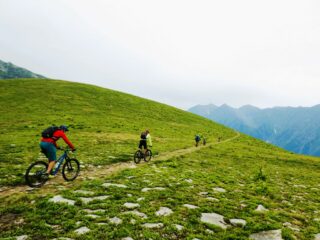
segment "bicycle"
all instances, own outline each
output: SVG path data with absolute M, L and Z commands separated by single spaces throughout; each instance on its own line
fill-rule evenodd
M 152 151 L 149 149 L 148 148 L 145 154 L 144 153 L 141 149 L 139 149 L 135 152 L 134 157 L 134 161 L 137 165 L 141 160 L 143 158 L 145 162 L 149 162 L 151 160 L 152 156 Z
M 78 177 L 80 170 L 80 165 L 79 161 L 75 158 L 70 158 L 69 155 L 70 150 L 71 149 L 67 148 L 63 150 L 64 152 L 58 159 L 56 163 L 55 167 L 51 172 L 51 174 L 55 176 L 58 172 L 61 166 L 62 166 L 62 172 L 63 178 L 67 181 L 72 181 Z M 46 162 L 42 161 L 38 161 L 33 163 L 27 168 L 25 176 L 26 183 L 31 187 L 40 187 L 49 179 L 45 175 L 48 165 Z

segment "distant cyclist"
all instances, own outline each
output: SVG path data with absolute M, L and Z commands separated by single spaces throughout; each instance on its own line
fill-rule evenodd
M 195 135 L 196 148 L 198 146 L 201 139 L 200 135 L 199 134 Z
M 66 142 L 73 152 L 75 149 L 74 145 L 71 143 L 65 134 L 68 130 L 68 126 L 62 125 L 59 127 L 53 126 L 48 128 L 42 132 L 42 138 L 40 143 L 40 147 L 43 153 L 45 154 L 49 161 L 49 163 L 46 174 L 47 176 L 48 177 L 55 165 L 57 159 L 56 152 L 57 149 L 60 149 L 56 142 L 61 138 Z
M 143 146 L 144 149 L 144 154 L 146 153 L 147 147 L 147 134 L 145 130 L 144 132 L 142 132 L 140 136 L 139 149 L 143 150 L 142 149 Z
M 206 139 L 203 135 L 202 137 L 203 145 L 206 145 Z

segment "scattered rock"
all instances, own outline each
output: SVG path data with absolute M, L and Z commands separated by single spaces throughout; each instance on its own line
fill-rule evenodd
M 153 190 L 155 190 L 162 191 L 166 189 L 162 187 L 155 187 L 153 188 L 144 188 L 140 191 L 145 192 L 147 192 Z
M 251 234 L 249 238 L 255 240 L 282 240 L 282 233 L 281 229 L 278 230 L 264 231 L 257 233 Z
M 208 195 L 208 192 L 200 192 L 199 195 L 204 196 L 204 195 Z
M 159 212 L 158 210 L 155 214 L 158 216 L 168 216 L 172 214 L 173 212 L 170 208 L 164 207 L 160 207 Z
M 136 210 L 132 211 L 128 211 L 123 213 L 124 214 L 131 214 L 142 218 L 145 219 L 147 218 L 147 215 L 143 213 Z
M 194 181 L 191 179 L 185 179 L 186 182 L 191 183 Z
M 91 213 L 99 213 L 97 212 L 102 213 L 103 213 L 107 210 L 101 209 L 92 210 L 90 209 L 83 209 L 84 212 Z
M 202 213 L 201 217 L 201 221 L 205 223 L 211 224 L 223 228 L 221 229 L 225 229 L 227 228 L 227 224 L 225 223 L 224 218 L 223 216 L 215 213 Z
M 75 191 L 74 192 L 74 193 L 84 195 L 94 195 L 94 192 L 85 190 L 77 190 Z
M 94 219 L 97 218 L 101 217 L 100 216 L 93 214 L 88 214 L 84 216 L 89 217 Z
M 206 229 L 206 232 L 209 234 L 214 234 L 214 231 L 210 230 L 211 229 Z
M 137 203 L 128 203 L 128 202 L 123 205 L 123 206 L 129 209 L 133 209 L 141 206 Z
M 142 227 L 149 228 L 149 229 L 158 228 L 162 228 L 164 226 L 163 223 L 146 223 L 142 225 Z
M 130 237 L 124 237 L 126 238 L 122 238 L 121 240 L 134 240 Z
M 292 223 L 286 222 L 282 224 L 284 225 L 283 226 L 288 228 L 296 232 L 300 232 L 300 230 L 297 226 L 290 224 Z
M 264 206 L 260 204 L 261 205 L 257 205 L 259 206 L 254 210 L 257 212 L 263 212 L 270 211 L 264 207 Z
M 122 222 L 122 220 L 120 218 L 116 217 L 109 219 L 110 223 L 117 225 L 121 224 Z
M 102 186 L 107 188 L 110 187 L 116 187 L 123 188 L 127 188 L 127 186 L 123 184 L 117 184 L 109 183 L 106 183 L 102 184 Z
M 73 232 L 77 233 L 75 234 L 81 235 L 87 233 L 91 231 L 89 228 L 85 227 L 80 227 L 82 228 L 79 228 Z
M 97 223 L 97 225 L 102 226 L 107 225 L 107 223 L 99 222 L 101 223 Z
M 246 225 L 246 221 L 242 219 L 230 219 L 230 221 L 231 225 L 236 226 L 244 227 Z
M 97 200 L 104 200 L 110 197 L 106 195 L 105 196 L 101 196 L 93 197 L 89 198 L 83 197 L 80 198 L 81 201 L 86 204 L 92 201 Z
M 56 195 L 58 196 L 55 196 L 47 201 L 50 201 L 48 202 L 59 203 L 67 203 L 69 205 L 74 205 L 75 203 L 75 201 L 74 200 L 70 200 L 62 197 L 61 195 Z
M 189 209 L 196 209 L 200 207 L 194 205 L 188 204 L 184 204 L 183 206 Z
M 320 233 L 318 233 L 317 235 L 316 233 L 314 240 L 320 240 Z
M 28 239 L 28 235 L 20 235 L 22 236 L 18 236 L 17 235 L 16 240 L 24 240 Z
M 220 200 L 216 198 L 210 197 L 205 198 L 210 201 L 212 201 L 219 202 Z
M 222 188 L 218 187 L 212 189 L 216 192 L 223 193 L 227 192 L 226 191 L 226 190 Z
M 145 198 L 143 197 L 141 197 L 136 200 L 139 202 L 145 200 Z
M 183 226 L 178 224 L 174 224 L 174 227 L 179 231 L 183 230 L 184 227 Z

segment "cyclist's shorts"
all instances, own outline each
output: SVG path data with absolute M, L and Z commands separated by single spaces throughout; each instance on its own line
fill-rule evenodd
M 147 149 L 147 144 L 146 140 L 140 140 L 139 146 L 139 150 L 140 148 L 141 150 L 143 145 L 144 149 Z
M 56 148 L 53 143 L 47 142 L 41 142 L 40 145 L 40 147 L 43 153 L 45 154 L 49 161 L 56 161 Z

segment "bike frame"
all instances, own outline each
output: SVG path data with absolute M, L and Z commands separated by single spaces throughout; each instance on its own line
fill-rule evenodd
M 56 163 L 56 165 L 54 169 L 52 171 L 53 175 L 56 175 L 58 172 L 61 166 L 64 161 L 68 156 L 67 150 L 66 149 L 62 155 L 61 155 Z

